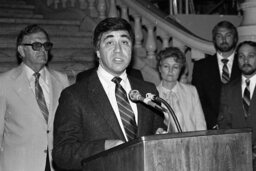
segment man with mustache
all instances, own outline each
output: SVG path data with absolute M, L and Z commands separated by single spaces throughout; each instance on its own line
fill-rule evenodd
M 255 125 L 256 119 L 256 96 L 254 91 L 256 82 L 256 42 L 248 41 L 244 41 L 238 45 L 237 49 L 238 63 L 240 69 L 242 73 L 241 76 L 231 82 L 223 87 L 221 94 L 220 108 L 220 112 L 218 120 L 218 124 L 221 129 L 240 128 L 250 128 L 253 130 L 252 137 L 252 142 L 254 154 L 253 157 L 254 159 L 256 156 L 256 123 Z M 254 169 L 256 169 L 256 161 L 254 161 Z
M 236 29 L 234 25 L 227 21 L 221 21 L 213 28 L 212 33 L 213 42 L 217 53 L 211 56 L 207 56 L 203 59 L 198 61 L 194 64 L 192 84 L 196 86 L 205 116 L 206 121 L 208 129 L 213 129 L 216 127 L 219 110 L 219 104 L 221 89 L 223 85 L 236 78 L 240 75 L 240 71 L 237 62 L 237 58 L 235 54 L 235 50 L 238 39 L 238 34 Z

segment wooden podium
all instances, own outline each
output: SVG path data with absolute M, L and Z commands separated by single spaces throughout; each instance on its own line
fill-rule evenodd
M 97 154 L 82 161 L 83 169 L 85 171 L 252 171 L 252 154 L 251 131 L 250 129 L 245 129 L 239 130 L 219 130 L 203 131 L 180 133 L 159 135 L 147 136 L 139 138 L 111 149 Z

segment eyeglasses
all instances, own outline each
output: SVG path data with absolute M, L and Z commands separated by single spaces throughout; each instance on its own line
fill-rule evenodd
M 42 44 L 43 43 L 37 42 L 33 42 L 35 43 L 29 44 L 25 43 L 20 45 L 28 46 L 32 46 L 32 49 L 35 51 L 40 51 L 42 47 L 43 46 L 46 51 L 52 50 L 50 49 L 53 47 L 53 43 L 49 42 L 46 42 Z

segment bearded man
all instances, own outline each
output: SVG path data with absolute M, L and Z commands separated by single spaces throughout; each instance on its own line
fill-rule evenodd
M 240 75 L 240 71 L 238 67 L 237 60 L 237 56 L 235 55 L 235 51 L 238 40 L 238 35 L 236 27 L 231 23 L 227 21 L 221 21 L 213 28 L 212 33 L 212 37 L 214 45 L 217 53 L 211 56 L 207 56 L 203 59 L 195 62 L 193 72 L 192 84 L 197 88 L 205 117 L 208 129 L 213 129 L 216 127 L 219 110 L 219 106 L 221 90 L 221 87 L 225 84 L 236 78 Z
M 252 134 L 253 156 L 253 170 L 256 170 L 256 123 L 255 125 L 256 119 L 256 97 L 255 93 L 256 77 L 256 42 L 248 41 L 244 41 L 239 44 L 237 48 L 238 64 L 240 69 L 242 73 L 239 77 L 223 87 L 222 92 L 221 90 L 220 112 L 218 120 L 218 124 L 221 129 L 229 129 L 233 128 L 235 129 L 248 128 L 252 128 Z

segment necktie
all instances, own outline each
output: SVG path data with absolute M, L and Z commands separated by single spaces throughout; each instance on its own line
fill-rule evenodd
M 229 77 L 229 71 L 227 65 L 227 64 L 229 60 L 227 59 L 223 59 L 221 60 L 223 64 L 222 73 L 222 81 L 224 84 L 228 83 L 230 78 L 229 79 L 230 75 Z
M 39 83 L 39 81 L 40 73 L 34 73 L 35 79 L 35 93 L 37 101 L 37 102 L 46 121 L 47 123 L 48 121 L 48 117 L 49 113 L 47 107 L 44 96 L 43 91 Z
M 111 80 L 116 84 L 115 90 L 115 94 L 117 103 L 121 118 L 128 140 L 132 140 L 132 139 L 136 138 L 137 130 L 137 126 L 135 120 L 135 116 L 128 100 L 127 95 L 120 83 L 122 79 L 119 77 L 115 77 Z
M 245 113 L 245 117 L 247 117 L 249 114 L 250 98 L 250 88 L 249 90 L 250 80 L 248 79 L 246 79 L 245 83 L 246 81 L 246 86 L 244 90 L 243 99 L 243 105 Z

